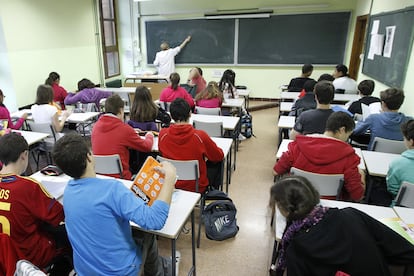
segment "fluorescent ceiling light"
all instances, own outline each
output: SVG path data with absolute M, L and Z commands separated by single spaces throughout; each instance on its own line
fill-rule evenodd
M 144 2 L 151 1 L 153 0 L 132 0 L 135 2 Z
M 273 10 L 259 10 L 257 11 L 253 11 L 249 12 L 243 11 L 238 11 L 240 12 L 234 11 L 232 12 L 228 11 L 222 12 L 224 11 L 213 13 L 205 13 L 204 16 L 207 19 L 219 19 L 250 18 L 269 18 L 270 16 L 273 12 Z

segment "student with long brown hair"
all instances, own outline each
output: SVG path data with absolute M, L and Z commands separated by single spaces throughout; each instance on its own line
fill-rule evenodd
M 208 83 L 207 87 L 198 94 L 197 94 L 195 98 L 196 104 L 198 106 L 208 108 L 212 108 L 221 107 L 222 104 L 224 99 L 223 100 L 223 95 L 220 90 L 217 83 L 214 81 L 212 81 Z

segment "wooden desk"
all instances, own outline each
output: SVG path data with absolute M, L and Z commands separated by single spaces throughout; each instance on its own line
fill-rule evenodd
M 144 231 L 158 235 L 172 240 L 172 260 L 176 259 L 176 241 L 189 216 L 191 215 L 192 233 L 192 259 L 193 265 L 189 273 L 195 275 L 196 269 L 195 240 L 195 236 L 194 215 L 193 210 L 200 198 L 200 194 L 176 189 L 173 194 L 168 216 L 168 217 L 162 229 L 152 231 L 140 228 L 137 224 L 131 222 L 131 225 L 135 226 Z M 43 184 L 42 185 L 49 191 L 49 193 L 53 196 L 61 201 L 63 198 L 63 192 L 68 182 L 71 178 L 67 175 L 55 176 L 47 176 L 37 172 L 30 176 Z M 132 184 L 132 181 L 117 179 L 126 187 L 129 189 Z M 172 267 L 173 275 L 175 275 L 175 262 L 173 260 Z M 112 177 L 96 175 L 99 178 L 110 178 Z
M 373 176 L 385 177 L 387 174 L 390 163 L 395 159 L 401 156 L 400 154 L 385 153 L 381 152 L 371 151 L 362 150 L 362 155 L 364 159 L 367 170 L 370 175 Z
M 19 133 L 24 137 L 28 144 L 30 146 L 41 141 L 49 136 L 49 134 L 45 133 L 36 132 L 30 131 L 17 130 L 13 130 L 14 131 L 12 132 Z

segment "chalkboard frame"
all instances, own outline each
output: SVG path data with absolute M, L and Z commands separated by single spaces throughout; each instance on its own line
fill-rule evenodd
M 367 32 L 363 66 L 362 69 L 362 73 L 388 86 L 402 88 L 405 82 L 407 68 L 413 45 L 414 31 L 414 6 L 406 8 L 372 15 L 370 16 L 368 32 Z M 385 35 L 385 27 L 395 25 L 396 27 L 391 58 L 387 58 L 381 55 L 375 55 L 373 60 L 368 59 L 371 40 L 371 33 L 373 22 L 380 19 L 380 23 L 378 33 Z M 407 27 L 410 26 L 410 29 L 401 29 L 401 26 Z M 397 20 L 390 23 L 388 22 L 393 19 Z M 406 21 L 412 22 L 406 25 Z
M 351 17 L 351 11 L 339 11 L 335 12 L 318 12 L 302 14 L 294 14 L 272 15 L 271 17 L 291 17 L 299 19 L 305 16 L 321 16 L 335 14 L 346 15 L 345 26 L 342 30 L 342 39 L 338 48 L 339 50 L 335 52 L 336 58 L 327 61 L 319 62 L 323 59 L 317 57 L 311 60 L 308 60 L 304 58 L 299 60 L 297 59 L 291 62 L 289 60 L 278 63 L 279 62 L 258 62 L 247 62 L 240 61 L 239 50 L 240 52 L 240 31 L 241 33 L 240 26 L 247 20 L 252 20 L 250 19 L 213 19 L 217 21 L 220 20 L 232 21 L 234 26 L 232 35 L 233 43 L 224 45 L 232 49 L 228 49 L 233 55 L 232 59 L 225 62 L 218 61 L 220 62 L 213 61 L 205 62 L 198 60 L 185 60 L 186 51 L 190 51 L 195 39 L 184 48 L 181 53 L 176 56 L 175 64 L 184 65 L 190 65 L 194 64 L 206 66 L 212 65 L 229 66 L 270 66 L 291 66 L 302 65 L 305 63 L 311 63 L 315 65 L 321 65 L 326 66 L 335 65 L 343 62 L 345 56 Z M 168 23 L 175 23 L 182 21 L 186 21 L 189 23 L 194 23 L 201 22 L 200 20 L 206 21 L 208 19 L 202 18 L 195 18 L 191 19 L 154 20 L 145 20 L 146 42 L 146 50 L 147 64 L 151 66 L 155 58 L 155 54 L 159 49 L 161 38 L 155 44 L 152 36 L 148 31 L 147 24 L 165 24 L 165 27 L 168 28 Z M 181 37 L 170 40 L 170 47 L 178 46 L 185 37 Z M 262 20 L 262 18 L 257 18 L 256 20 Z M 303 46 L 306 47 L 306 42 Z

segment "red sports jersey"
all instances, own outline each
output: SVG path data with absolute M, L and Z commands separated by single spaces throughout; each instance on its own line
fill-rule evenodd
M 54 226 L 58 226 L 60 222 L 64 220 L 63 206 L 52 197 L 39 182 L 31 178 L 14 175 L 0 175 L 0 228 L 1 232 L 8 234 L 18 248 L 21 254 L 28 260 L 37 266 L 44 267 L 49 263 L 56 254 L 55 241 L 42 230 L 41 226 L 44 222 Z

